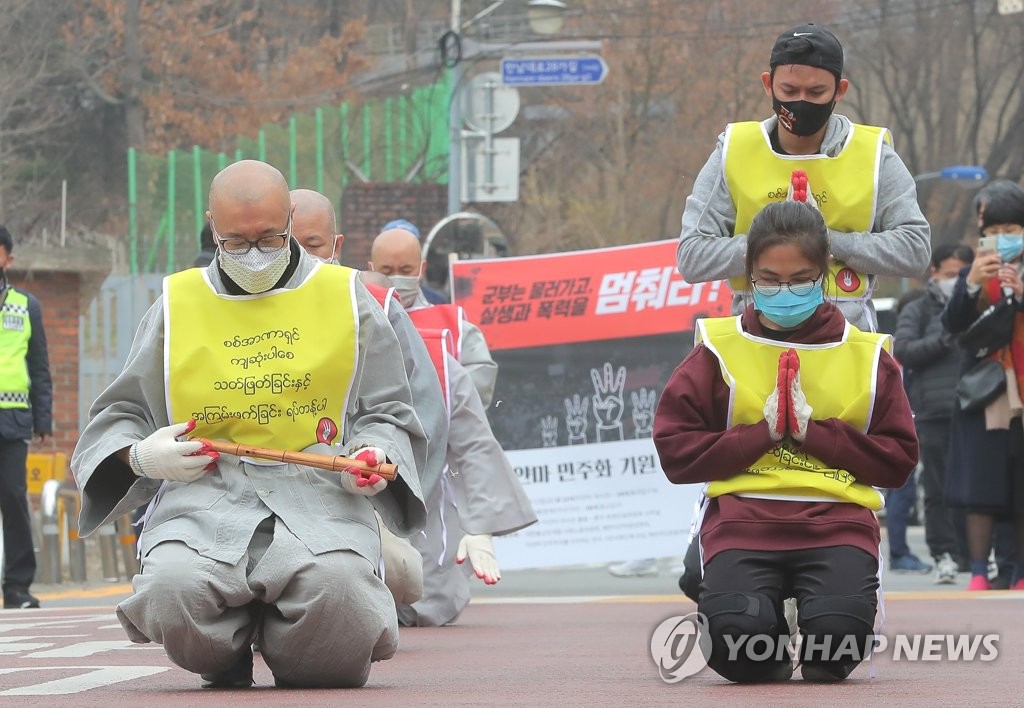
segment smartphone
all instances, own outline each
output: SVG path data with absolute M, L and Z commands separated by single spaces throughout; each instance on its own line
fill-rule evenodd
M 978 253 L 987 252 L 997 253 L 997 244 L 998 236 L 983 236 L 979 238 Z

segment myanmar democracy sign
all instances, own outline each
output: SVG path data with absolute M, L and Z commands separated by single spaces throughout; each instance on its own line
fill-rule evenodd
M 516 258 L 453 262 L 451 278 L 455 300 L 483 331 L 500 370 L 494 400 L 488 414 L 491 425 L 538 512 L 539 524 L 496 541 L 503 567 L 518 568 L 565 565 L 682 554 L 698 488 L 673 485 L 664 478 L 651 437 L 656 403 L 670 374 L 692 348 L 694 324 L 701 317 L 728 315 L 732 295 L 725 282 L 689 284 L 675 271 L 675 240 L 595 250 Z

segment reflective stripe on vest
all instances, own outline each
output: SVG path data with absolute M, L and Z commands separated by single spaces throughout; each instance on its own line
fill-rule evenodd
M 317 442 L 331 442 L 342 429 L 358 353 L 358 315 L 354 292 L 357 271 L 337 265 L 319 264 L 296 289 L 280 289 L 250 297 L 217 294 L 203 269 L 189 269 L 164 279 L 166 387 L 169 419 L 173 422 L 198 421 L 193 435 L 279 449 L 301 450 Z
M 30 381 L 27 362 L 28 347 L 32 331 L 28 307 L 28 295 L 10 287 L 3 305 L 0 309 L 0 408 L 7 409 L 29 408 L 29 399 Z
M 848 323 L 841 341 L 819 345 L 796 344 L 755 337 L 743 331 L 738 317 L 704 319 L 698 322 L 697 342 L 702 342 L 718 359 L 723 377 L 730 390 L 727 426 L 757 424 L 764 419 L 764 402 L 776 386 L 779 354 L 790 348 L 795 349 L 799 355 L 801 385 L 816 420 L 839 419 L 866 433 L 874 405 L 878 365 L 882 350 L 892 348 L 889 335 L 862 332 Z M 830 467 L 784 438 L 747 469 L 729 478 L 708 483 L 706 494 L 711 497 L 726 494 L 807 501 L 851 502 L 875 510 L 883 506 L 882 495 L 870 486 L 858 483 L 849 471 Z
M 882 144 L 892 140 L 888 130 L 880 127 L 852 124 L 845 143 L 838 155 L 781 155 L 772 151 L 770 137 L 762 123 L 751 121 L 730 124 L 726 130 L 723 152 L 724 173 L 736 210 L 735 234 L 746 234 L 755 215 L 768 204 L 786 199 L 793 169 L 806 171 L 809 184 L 828 227 L 839 232 L 867 232 L 871 230 L 875 215 Z M 827 297 L 840 300 L 863 300 L 870 297 L 868 278 L 839 261 L 832 261 Z M 734 291 L 747 293 L 750 289 L 746 277 L 734 277 L 729 280 Z

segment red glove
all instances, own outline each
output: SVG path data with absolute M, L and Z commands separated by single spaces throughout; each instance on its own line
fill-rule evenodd
M 786 359 L 786 384 L 784 388 L 785 392 L 787 417 L 787 431 L 792 438 L 799 442 L 803 442 L 806 436 L 808 424 L 813 410 L 808 402 L 800 384 L 800 376 L 799 372 L 800 364 L 797 353 L 793 348 L 783 354 Z
M 349 493 L 365 496 L 372 496 L 384 490 L 387 486 L 387 481 L 375 472 L 365 477 L 362 469 L 350 467 L 341 472 L 342 485 Z M 374 467 L 386 461 L 386 454 L 379 448 L 371 446 L 360 449 L 353 457 Z
M 769 425 L 769 430 L 772 440 L 779 442 L 786 435 L 789 417 L 789 400 L 788 389 L 789 385 L 788 372 L 788 351 L 782 353 L 779 358 L 779 365 L 777 377 L 777 385 L 767 398 L 764 409 L 764 416 Z
M 791 175 L 791 182 L 787 196 L 787 200 L 807 203 L 818 209 L 818 205 L 809 186 L 808 179 L 805 171 L 801 170 L 794 170 Z

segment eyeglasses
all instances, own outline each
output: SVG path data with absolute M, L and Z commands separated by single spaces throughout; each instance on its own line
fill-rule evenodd
M 243 255 L 249 253 L 254 246 L 262 253 L 271 253 L 278 250 L 284 246 L 290 236 L 292 219 L 290 213 L 287 221 L 285 232 L 261 237 L 255 241 L 251 241 L 241 238 L 221 238 L 217 231 L 214 220 L 210 219 L 211 230 L 214 237 L 224 251 L 234 255 Z
M 782 282 L 769 279 L 758 279 L 750 280 L 755 291 L 761 295 L 769 297 L 778 294 L 781 290 L 782 286 L 786 286 L 789 291 L 795 295 L 802 296 L 811 293 L 822 280 L 822 276 L 819 276 L 811 281 L 793 282 Z

